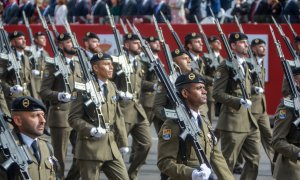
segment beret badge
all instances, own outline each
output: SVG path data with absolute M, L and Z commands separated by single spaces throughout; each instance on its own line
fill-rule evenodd
M 29 99 L 27 99 L 25 98 L 22 102 L 23 107 L 26 108 L 30 105 L 30 103 Z
M 188 76 L 188 77 L 190 80 L 194 80 L 196 76 L 194 75 L 196 74 L 190 73 Z

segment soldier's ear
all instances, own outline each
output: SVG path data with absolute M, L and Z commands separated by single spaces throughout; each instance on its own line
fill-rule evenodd
M 14 124 L 18 127 L 22 125 L 22 120 L 20 115 L 14 115 L 12 118 Z
M 182 89 L 181 92 L 182 97 L 186 99 L 188 96 L 188 90 L 186 89 Z

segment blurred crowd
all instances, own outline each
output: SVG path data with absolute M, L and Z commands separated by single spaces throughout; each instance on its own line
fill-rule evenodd
M 51 16 L 57 25 L 61 24 L 66 17 L 70 23 L 105 23 L 107 14 L 106 5 L 107 4 L 111 12 L 115 17 L 117 21 L 121 18 L 126 18 L 135 23 L 147 23 L 152 21 L 153 14 L 159 22 L 163 22 L 160 12 L 162 12 L 171 23 L 177 23 L 182 24 L 195 22 L 194 15 L 200 20 L 205 21 L 210 14 L 209 6 L 213 12 L 221 21 L 221 23 L 232 22 L 235 14 L 241 23 L 267 23 L 272 22 L 271 15 L 281 23 L 284 16 L 292 23 L 298 23 L 300 20 L 299 12 L 300 1 L 294 0 L 2 0 L 0 3 L 0 17 L 5 24 L 23 24 L 22 11 L 24 11 L 31 24 L 39 22 L 36 8 L 38 6 L 44 16 Z

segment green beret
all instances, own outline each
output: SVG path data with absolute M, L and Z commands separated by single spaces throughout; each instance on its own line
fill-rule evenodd
M 11 111 L 36 111 L 41 110 L 45 112 L 46 112 L 46 108 L 42 101 L 41 101 L 30 96 L 22 96 L 24 97 L 19 97 L 17 98 L 12 102 Z
M 130 40 L 139 40 L 139 37 L 135 34 L 127 33 L 129 34 L 125 34 L 123 37 L 123 40 L 124 42 Z
M 229 37 L 229 44 L 234 43 L 241 40 L 247 40 L 248 38 L 244 33 L 236 32 L 232 33 L 231 33 Z
M 213 36 L 208 37 L 208 42 L 211 43 L 217 40 L 219 40 L 219 38 L 218 37 L 213 35 Z
M 295 37 L 295 43 L 300 42 L 300 35 L 299 35 Z
M 67 40 L 71 39 L 71 35 L 70 37 L 69 33 L 66 32 L 64 33 L 59 34 L 57 38 L 58 42 L 66 41 Z
M 187 34 L 185 37 L 185 45 L 189 43 L 191 43 L 189 42 L 193 39 L 201 38 L 201 36 L 195 32 L 194 32 Z
M 253 47 L 257 45 L 264 44 L 266 44 L 264 40 L 257 38 L 253 39 L 251 42 L 251 46 Z
M 91 59 L 90 62 L 91 63 L 93 64 L 94 63 L 98 61 L 105 60 L 111 60 L 112 62 L 112 58 L 109 54 L 103 53 L 97 53 L 99 54 L 94 54 Z
M 194 83 L 201 83 L 205 84 L 205 82 L 204 78 L 200 75 L 196 73 L 192 72 L 191 73 L 183 74 L 182 74 L 176 78 L 175 84 L 176 88 L 177 88 L 185 84 Z
M 186 54 L 188 53 L 184 50 L 180 49 L 176 49 L 171 53 L 172 57 L 173 58 L 183 55 L 184 54 L 188 55 Z
M 17 38 L 21 36 L 25 36 L 25 34 L 21 31 L 15 31 L 9 34 L 9 40 L 14 40 L 12 39 Z
M 146 40 L 146 41 L 150 43 L 150 42 L 154 42 L 160 39 L 157 38 L 159 37 L 149 36 L 151 37 L 147 37 Z
M 44 33 L 40 31 L 39 31 L 35 33 L 34 36 L 36 38 L 40 36 L 45 36 L 45 33 Z
M 86 41 L 93 38 L 98 39 L 99 42 L 100 40 L 100 39 L 97 34 L 96 34 L 92 32 L 86 32 L 84 37 L 84 41 Z

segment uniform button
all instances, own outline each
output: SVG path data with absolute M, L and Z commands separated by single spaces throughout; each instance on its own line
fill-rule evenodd
M 57 107 L 58 111 L 60 108 L 61 107 Z

